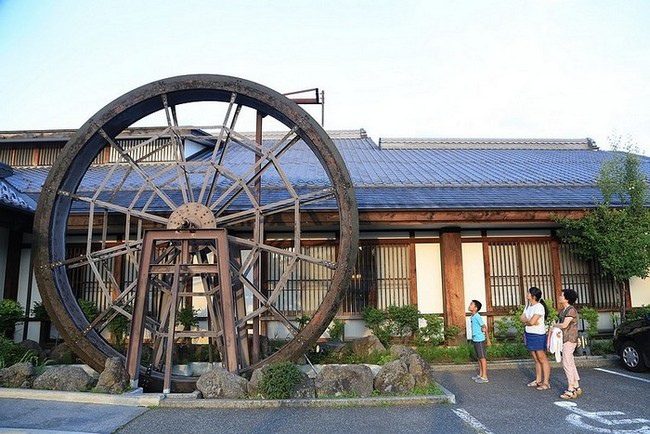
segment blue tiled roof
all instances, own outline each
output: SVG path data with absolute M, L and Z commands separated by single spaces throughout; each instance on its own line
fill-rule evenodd
M 401 143 L 392 141 L 390 146 L 381 147 L 368 137 L 358 133 L 331 135 L 350 172 L 361 210 L 401 209 L 406 210 L 447 209 L 580 209 L 593 206 L 601 197 L 595 182 L 602 164 L 613 153 L 594 149 L 587 141 L 537 140 L 500 141 L 474 140 L 463 139 L 455 150 L 453 140 L 449 139 L 439 146 L 430 146 L 424 140 Z M 304 146 L 295 146 L 281 157 L 282 168 L 296 188 L 317 189 L 327 180 L 322 168 Z M 36 200 L 47 175 L 47 167 L 14 168 L 15 173 L 5 179 L 16 189 Z M 107 168 L 94 173 L 84 181 L 84 187 L 91 190 L 100 182 Z M 276 172 L 265 173 L 265 185 L 282 186 L 282 181 Z M 238 161 L 234 152 L 228 168 L 237 173 L 251 166 Z M 640 156 L 644 173 L 650 178 L 650 158 Z M 141 185 L 141 180 L 132 178 L 125 189 Z M 150 171 L 160 170 L 160 165 L 150 164 Z
M 0 162 L 0 205 L 11 208 L 23 211 L 34 212 L 36 208 L 36 202 L 26 194 L 16 188 L 8 182 L 6 182 L 4 178 L 10 177 L 14 173 L 12 168 L 4 163 Z

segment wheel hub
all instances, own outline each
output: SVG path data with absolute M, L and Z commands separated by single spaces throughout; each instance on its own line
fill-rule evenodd
M 194 202 L 190 202 L 181 205 L 171 213 L 167 225 L 167 229 L 212 229 L 216 228 L 216 220 L 212 211 L 206 206 L 202 204 Z

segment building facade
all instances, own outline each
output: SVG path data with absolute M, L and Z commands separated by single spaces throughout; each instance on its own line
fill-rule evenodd
M 582 260 L 557 238 L 555 216 L 580 217 L 601 199 L 595 180 L 602 164 L 611 154 L 598 149 L 591 140 L 481 139 L 371 139 L 364 130 L 329 132 L 351 175 L 359 210 L 359 250 L 354 271 L 337 316 L 346 321 L 345 338 L 359 337 L 369 333 L 360 315 L 367 306 L 385 309 L 392 305 L 415 305 L 421 313 L 441 314 L 447 325 L 457 325 L 466 331 L 467 307 L 471 299 L 483 300 L 483 310 L 491 323 L 525 302 L 525 292 L 531 285 L 540 287 L 546 300 L 555 306 L 560 289 L 570 287 L 578 291 L 580 304 L 600 311 L 599 330 L 612 331 L 618 306 L 617 290 L 612 280 L 602 276 L 596 263 Z M 31 227 L 37 203 L 49 171 L 73 131 L 41 131 L 0 132 L 0 298 L 17 299 L 28 313 L 41 298 L 33 276 Z M 283 255 L 266 255 L 260 276 L 268 288 L 282 281 L 286 288 L 275 300 L 277 309 L 292 320 L 311 316 L 323 298 L 329 274 L 320 267 L 304 266 L 288 275 Z M 301 232 L 304 254 L 334 259 L 338 245 L 329 226 L 336 217 L 326 205 L 303 211 L 309 215 Z M 161 132 L 134 128 L 117 137 L 122 147 L 156 169 L 177 158 L 167 149 Z M 81 256 L 89 244 L 104 245 L 124 240 L 124 234 L 114 230 L 107 215 L 104 230 L 84 232 L 90 215 L 81 211 L 70 218 L 66 257 L 75 257 L 76 248 Z M 95 303 L 101 312 L 120 294 L 113 294 L 99 271 L 82 267 L 68 271 L 75 298 Z M 320 174 L 311 172 L 302 156 L 288 154 L 283 175 L 301 185 L 318 185 Z M 137 279 L 137 264 L 126 256 L 111 260 L 112 278 L 125 287 Z M 269 218 L 264 237 L 268 245 L 282 246 L 292 242 L 291 229 L 279 219 Z M 629 307 L 650 304 L 650 279 L 631 279 L 628 288 Z M 56 330 L 44 337 L 36 319 L 16 328 L 15 340 L 56 338 Z M 193 139 L 183 139 L 188 160 L 210 147 L 198 131 Z M 93 162 L 98 174 L 108 173 L 110 165 L 121 156 L 109 147 Z M 267 336 L 282 339 L 289 333 L 285 323 L 270 318 L 264 327 Z M 193 303 L 203 321 L 207 316 L 207 306 L 198 297 Z M 101 188 L 103 177 L 86 181 L 90 190 Z M 650 179 L 650 159 L 641 155 L 642 169 Z M 138 185 L 123 185 L 113 191 L 137 191 Z M 276 140 L 271 133 L 262 140 Z

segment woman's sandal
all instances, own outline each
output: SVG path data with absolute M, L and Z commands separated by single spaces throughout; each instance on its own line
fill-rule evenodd
M 535 380 L 527 384 L 527 387 L 538 387 L 542 385 L 543 384 Z
M 576 396 L 582 395 L 583 391 L 580 387 L 578 387 L 574 389 Z
M 550 385 L 548 384 L 542 384 L 535 388 L 539 391 L 550 390 Z
M 565 399 L 576 399 L 578 395 L 577 390 L 566 390 L 561 396 L 560 394 L 560 398 Z

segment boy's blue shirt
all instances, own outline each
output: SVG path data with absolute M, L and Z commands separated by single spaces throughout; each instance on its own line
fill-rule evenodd
M 471 316 L 471 320 L 472 340 L 475 342 L 481 342 L 486 340 L 485 334 L 482 330 L 482 326 L 484 325 L 482 318 L 478 312 Z

